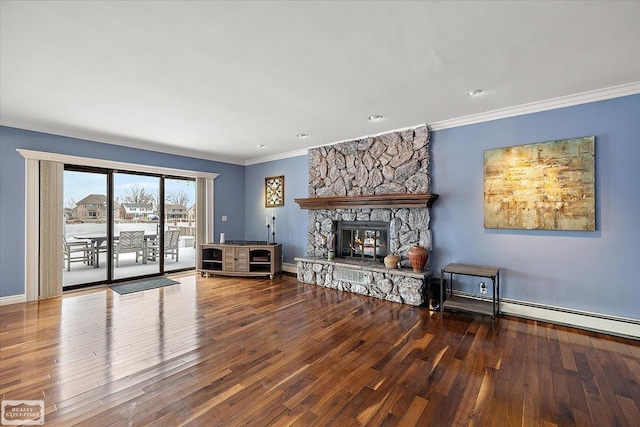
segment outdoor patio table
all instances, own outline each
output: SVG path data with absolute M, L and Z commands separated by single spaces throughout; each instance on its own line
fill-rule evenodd
M 90 240 L 92 245 L 94 249 L 95 257 L 94 264 L 94 268 L 99 268 L 99 257 L 100 249 L 105 241 L 109 238 L 105 235 L 91 235 L 87 236 L 77 235 L 79 236 L 73 235 L 74 239 L 85 240 Z M 144 248 L 143 264 L 147 262 L 146 256 L 148 241 L 157 239 L 157 234 L 144 234 L 144 243 L 145 250 Z M 118 241 L 118 236 L 114 236 L 113 239 Z M 106 246 L 104 249 L 106 250 Z

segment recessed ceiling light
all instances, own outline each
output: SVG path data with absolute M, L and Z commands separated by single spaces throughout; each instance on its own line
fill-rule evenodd
M 297 137 L 301 139 L 308 138 L 309 136 L 308 134 L 304 133 L 300 133 L 296 135 L 298 136 Z
M 466 93 L 468 96 L 473 97 L 478 95 L 482 93 L 482 90 L 478 89 L 473 89 L 475 90 L 471 90 Z
M 380 115 L 370 115 L 368 118 L 368 120 L 373 121 L 378 121 L 382 119 L 384 117 Z
M 256 146 L 258 147 L 257 148 L 261 149 L 266 147 L 265 146 L 264 144 L 260 144 Z

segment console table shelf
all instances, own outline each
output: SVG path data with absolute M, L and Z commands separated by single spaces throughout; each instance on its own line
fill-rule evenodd
M 470 298 L 466 298 L 455 296 L 450 296 L 444 303 L 444 308 L 447 309 L 465 311 L 478 313 L 484 315 L 493 316 L 493 312 L 492 303 L 489 301 L 479 300 Z
M 495 327 L 497 317 L 500 311 L 500 291 L 499 287 L 500 267 L 495 267 L 452 263 L 444 267 L 441 271 L 440 296 L 440 311 L 446 309 L 478 313 L 484 315 L 491 316 L 492 320 L 492 327 Z M 453 275 L 456 274 L 491 279 L 493 291 L 491 296 L 491 300 L 483 300 L 475 298 L 470 298 L 453 295 Z M 445 288 L 444 280 L 447 273 L 449 274 L 449 292 L 446 301 L 444 298 L 447 291 Z

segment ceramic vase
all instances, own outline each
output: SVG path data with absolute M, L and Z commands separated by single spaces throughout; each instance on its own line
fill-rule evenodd
M 429 251 L 422 246 L 417 245 L 409 249 L 408 253 L 408 257 L 411 264 L 414 272 L 422 272 L 428 260 L 429 256 Z
M 388 254 L 384 259 L 384 263 L 386 268 L 389 269 L 396 269 L 399 262 L 400 262 L 401 258 L 395 254 Z

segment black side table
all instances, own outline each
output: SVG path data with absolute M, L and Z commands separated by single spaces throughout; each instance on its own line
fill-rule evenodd
M 455 310 L 478 313 L 492 317 L 492 328 L 495 328 L 496 320 L 500 310 L 500 268 L 496 267 L 451 263 L 441 269 L 440 300 L 440 311 L 444 311 L 445 308 Z M 453 295 L 453 274 L 487 278 L 492 281 L 493 289 L 491 301 L 468 298 Z M 444 280 L 446 273 L 449 273 L 449 295 L 445 302 L 444 298 L 446 290 Z

